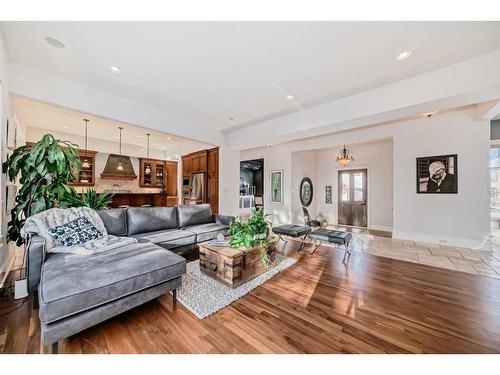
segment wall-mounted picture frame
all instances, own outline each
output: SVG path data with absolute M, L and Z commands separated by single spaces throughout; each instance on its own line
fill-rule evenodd
M 312 203 L 313 197 L 313 185 L 311 179 L 307 177 L 306 177 L 302 179 L 300 186 L 300 197 L 301 203 L 304 207 L 308 207 Z
M 448 155 L 443 155 L 423 157 L 418 157 L 416 160 L 416 188 L 417 194 L 458 194 L 458 158 L 457 154 L 450 154 Z
M 328 204 L 332 204 L 332 185 L 326 185 L 325 188 L 325 203 Z
M 283 170 L 273 170 L 271 171 L 270 172 L 270 188 L 271 190 L 270 195 L 271 199 L 271 203 L 283 203 Z

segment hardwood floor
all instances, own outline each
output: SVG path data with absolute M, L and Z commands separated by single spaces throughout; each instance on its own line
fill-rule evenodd
M 171 296 L 164 296 L 63 341 L 60 346 L 61 353 L 491 353 L 500 352 L 500 280 L 419 264 L 365 254 L 353 253 L 346 269 L 341 263 L 343 251 L 322 246 L 312 257 L 305 253 L 295 254 L 296 244 L 290 241 L 286 248 L 287 255 L 299 258 L 298 262 L 249 294 L 209 318 L 199 320 L 179 303 L 173 308 Z M 29 300 L 22 308 L 6 317 L 0 318 L 0 353 L 36 353 L 40 352 L 38 311 L 33 311 Z

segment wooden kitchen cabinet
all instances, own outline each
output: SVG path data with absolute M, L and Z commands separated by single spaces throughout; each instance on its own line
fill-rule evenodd
M 95 156 L 97 152 L 88 150 L 86 152 L 83 150 L 78 150 L 78 152 L 82 166 L 77 177 L 77 180 L 67 183 L 72 186 L 95 186 Z M 89 163 L 89 167 L 85 168 L 83 165 L 85 159 Z
M 200 165 L 199 160 L 200 162 L 198 155 L 196 155 L 191 158 L 191 173 L 198 173 L 200 170 Z
M 168 197 L 169 196 L 177 196 L 178 194 L 178 162 L 174 161 L 167 161 L 165 162 L 166 166 L 166 173 L 167 175 L 166 180 L 165 191 Z
M 198 172 L 206 172 L 207 170 L 207 151 L 204 151 L 198 155 Z
M 194 173 L 207 173 L 207 150 L 203 150 L 186 155 L 182 156 L 182 161 L 183 165 L 182 169 L 183 171 L 183 177 L 188 177 Z
M 166 166 L 165 161 L 152 159 L 139 158 L 140 164 L 140 174 L 139 187 L 151 187 L 164 189 L 165 182 L 166 176 Z
M 218 214 L 219 198 L 218 199 L 219 189 L 219 178 L 217 177 L 209 177 L 208 180 L 208 193 L 207 200 L 210 205 L 211 205 L 212 213 L 214 214 Z
M 189 176 L 188 158 L 189 157 L 182 157 L 182 176 L 185 177 Z
M 218 176 L 219 172 L 219 159 L 218 155 L 219 153 L 218 148 L 213 148 L 215 149 L 210 149 L 208 152 L 208 165 L 207 169 L 208 173 L 208 176 Z

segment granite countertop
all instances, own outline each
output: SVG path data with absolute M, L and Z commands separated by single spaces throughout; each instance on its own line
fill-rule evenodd
M 166 195 L 168 194 L 165 192 L 136 192 L 116 191 L 109 191 L 109 190 L 105 192 L 110 192 L 114 194 L 115 195 Z M 167 195 L 173 197 L 177 197 L 179 195 Z

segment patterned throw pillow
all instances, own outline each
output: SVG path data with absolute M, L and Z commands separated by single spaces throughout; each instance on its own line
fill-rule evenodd
M 49 229 L 49 232 L 58 246 L 70 246 L 82 244 L 99 238 L 104 235 L 97 229 L 84 217 L 80 217 L 66 224 L 54 227 Z

